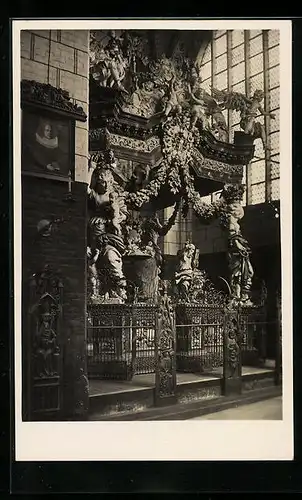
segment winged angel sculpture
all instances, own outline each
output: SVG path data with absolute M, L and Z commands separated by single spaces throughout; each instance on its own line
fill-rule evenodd
M 228 129 L 226 120 L 223 114 L 224 107 L 223 105 L 219 105 L 217 101 L 201 87 L 192 90 L 190 84 L 188 86 L 189 94 L 191 98 L 191 113 L 192 119 L 191 123 L 194 127 L 198 120 L 202 123 L 203 129 L 209 129 L 220 141 L 227 142 L 228 140 Z M 213 125 L 211 127 L 209 119 L 212 117 L 213 121 Z
M 100 86 L 116 88 L 126 93 L 127 92 L 122 83 L 126 75 L 126 70 L 129 64 L 128 60 L 125 56 L 124 40 L 116 35 L 114 31 L 108 33 L 109 38 L 108 42 L 104 47 L 96 37 L 94 32 L 90 33 L 91 38 L 90 49 L 90 71 L 94 79 Z
M 223 104 L 218 104 L 217 100 L 202 88 L 202 81 L 200 75 L 200 68 L 195 65 L 187 70 L 187 76 L 185 79 L 181 69 L 176 67 L 168 60 L 164 58 L 153 68 L 156 78 L 156 83 L 164 89 L 164 95 L 162 100 L 163 110 L 162 112 L 166 118 L 172 114 L 179 114 L 183 111 L 187 111 L 190 115 L 191 119 L 191 127 L 194 128 L 199 123 L 204 130 L 208 130 L 214 134 L 220 141 L 228 142 L 228 128 L 223 112 L 225 108 Z M 212 125 L 209 123 L 212 117 Z
M 264 92 L 261 90 L 256 90 L 251 98 L 249 98 L 243 94 L 236 92 L 221 91 L 216 89 L 212 89 L 213 98 L 225 109 L 235 110 L 240 112 L 240 125 L 245 134 L 252 136 L 254 140 L 261 139 L 263 144 L 263 147 L 265 151 L 269 150 L 264 126 L 256 119 L 262 116 L 270 116 L 270 118 L 274 119 L 275 115 L 269 111 L 266 111 L 262 106 L 262 102 L 264 98 Z
M 137 85 L 133 93 L 129 96 L 123 110 L 141 116 L 148 117 L 158 115 L 168 118 L 169 116 L 181 113 L 185 107 L 188 107 L 187 98 L 187 88 L 182 69 L 175 62 L 163 55 L 160 60 L 150 61 L 145 77 Z

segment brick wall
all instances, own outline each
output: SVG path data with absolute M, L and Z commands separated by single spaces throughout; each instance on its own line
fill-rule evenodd
M 32 31 L 22 30 L 21 35 L 21 78 L 33 80 L 43 83 L 48 83 L 54 86 L 68 91 L 73 101 L 81 106 L 88 117 L 88 108 L 89 96 L 88 92 L 89 52 L 89 32 L 85 30 L 75 30 L 71 31 L 61 30 L 48 30 Z M 88 120 L 84 122 L 76 122 L 75 141 L 76 145 L 75 168 L 76 181 L 86 182 L 87 174 L 88 142 Z
M 199 249 L 201 254 L 207 254 L 225 252 L 227 251 L 227 234 L 221 229 L 217 220 L 208 225 L 202 225 L 195 215 L 192 218 L 192 232 L 193 234 L 192 238 L 193 242 Z

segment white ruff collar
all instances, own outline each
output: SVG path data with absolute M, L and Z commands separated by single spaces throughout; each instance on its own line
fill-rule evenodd
M 52 138 L 53 139 L 48 139 L 45 137 L 42 138 L 37 132 L 36 134 L 36 139 L 38 143 L 47 148 L 52 149 L 57 148 L 58 146 L 58 137 Z

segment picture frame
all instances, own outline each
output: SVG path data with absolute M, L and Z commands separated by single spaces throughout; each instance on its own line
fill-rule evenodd
M 76 104 L 72 102 L 67 91 L 53 87 L 49 84 L 43 84 L 35 81 L 21 80 L 21 110 L 22 114 L 21 137 L 22 161 L 21 168 L 22 174 L 65 181 L 75 180 L 75 133 L 76 121 L 86 121 L 87 117 L 82 108 Z
M 22 171 L 28 173 L 35 174 L 41 176 L 51 176 L 66 178 L 70 177 L 74 180 L 74 147 L 75 125 L 74 121 L 63 118 L 49 111 L 45 112 L 38 110 L 25 108 L 22 113 Z

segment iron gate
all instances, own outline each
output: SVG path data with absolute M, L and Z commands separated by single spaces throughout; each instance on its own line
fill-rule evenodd
M 157 307 L 153 305 L 141 304 L 90 304 L 88 310 L 87 346 L 88 362 L 88 374 L 91 378 L 124 379 L 131 379 L 134 374 L 146 374 L 155 372 L 155 335 Z
M 257 366 L 265 360 L 266 356 L 266 335 L 267 325 L 268 325 L 265 307 L 261 306 L 242 308 L 239 316 L 240 320 L 241 340 L 241 349 L 242 365 Z
M 181 372 L 189 372 L 194 373 L 209 371 L 223 366 L 223 335 L 224 313 L 224 309 L 211 305 L 187 304 L 177 305 L 176 312 L 176 354 L 177 370 Z

